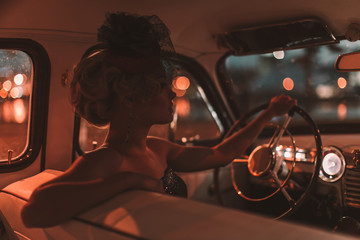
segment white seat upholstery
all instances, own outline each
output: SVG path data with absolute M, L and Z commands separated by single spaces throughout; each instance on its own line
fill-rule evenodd
M 124 235 L 122 235 L 113 231 L 110 231 L 104 227 L 92 225 L 85 221 L 75 219 L 61 225 L 49 228 L 42 229 L 40 228 L 28 228 L 23 225 L 20 214 L 20 211 L 28 199 L 35 188 L 47 181 L 48 181 L 62 173 L 61 171 L 53 170 L 48 169 L 36 175 L 11 184 L 3 189 L 0 194 L 0 209 L 19 239 L 23 239 L 46 240 L 50 239 L 54 240 L 59 239 L 63 240 L 88 239 L 134 239 Z
M 68 240 L 75 239 L 170 239 L 280 239 L 353 239 L 353 238 L 293 224 L 273 220 L 237 211 L 163 194 L 140 191 L 130 191 L 120 194 L 65 223 L 55 227 L 43 229 L 29 229 L 24 226 L 20 217 L 20 210 L 27 200 L 32 192 L 37 186 L 61 173 L 53 170 L 47 170 L 35 176 L 12 184 L 0 193 L 0 209 L 20 239 L 64 239 Z
M 22 199 L 27 200 L 28 200 L 30 196 L 34 190 L 35 189 L 42 184 L 48 181 L 61 174 L 63 172 L 61 171 L 48 169 L 36 175 L 16 182 L 9 185 L 3 189 L 1 190 L 3 191 L 12 194 L 16 194 L 16 196 Z

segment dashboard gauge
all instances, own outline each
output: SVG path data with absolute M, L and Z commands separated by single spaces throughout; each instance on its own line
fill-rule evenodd
M 323 154 L 324 155 L 319 175 L 322 180 L 326 182 L 334 182 L 338 180 L 343 176 L 345 169 L 346 165 L 344 156 L 343 155 L 340 150 L 334 147 L 324 147 Z

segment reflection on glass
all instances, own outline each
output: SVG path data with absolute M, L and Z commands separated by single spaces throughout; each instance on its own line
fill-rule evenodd
M 179 117 L 187 117 L 189 115 L 190 111 L 190 103 L 188 99 L 184 97 L 180 97 L 182 98 L 176 98 L 175 100 L 176 112 Z
M 343 121 L 344 120 L 346 119 L 347 112 L 347 108 L 345 104 L 341 103 L 337 106 L 339 107 L 337 108 L 339 120 Z
M 27 114 L 23 99 L 15 99 L 17 100 L 13 101 L 13 107 L 14 121 L 17 123 L 23 123 L 25 121 Z
M 3 103 L 3 111 L 2 120 L 6 123 L 11 123 L 12 121 L 12 107 L 10 102 L 8 101 L 4 102 Z

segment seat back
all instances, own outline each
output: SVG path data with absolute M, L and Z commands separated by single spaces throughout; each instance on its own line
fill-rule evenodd
M 51 228 L 28 228 L 23 225 L 20 213 L 21 209 L 28 200 L 32 192 L 36 187 L 62 173 L 52 170 L 47 170 L 32 177 L 13 183 L 2 190 L 0 194 L 0 209 L 19 239 L 52 240 L 59 240 L 92 239 L 96 240 L 135 239 L 237 239 L 262 239 L 266 238 L 279 239 L 325 239 L 329 240 L 356 239 L 351 237 L 298 225 L 273 220 L 259 216 L 191 200 L 158 193 L 137 190 L 124 192 L 96 206 L 65 223 Z
M 13 183 L 1 190 L 0 195 L 0 211 L 4 214 L 1 215 L 7 234 L 9 240 L 22 239 L 46 240 L 50 239 L 54 240 L 67 239 L 65 240 L 88 239 L 133 239 L 108 230 L 100 226 L 93 226 L 87 222 L 80 219 L 75 219 L 61 225 L 49 228 L 28 228 L 24 226 L 21 217 L 21 210 L 28 200 L 35 189 L 42 184 L 52 179 L 62 173 L 61 171 L 53 170 L 48 169 L 36 175 Z

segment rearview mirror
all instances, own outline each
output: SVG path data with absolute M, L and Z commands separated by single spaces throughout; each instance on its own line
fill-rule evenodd
M 360 51 L 356 52 L 355 52 L 339 55 L 339 56 L 336 61 L 335 65 L 335 69 L 338 71 L 346 72 L 355 71 L 360 71 Z

